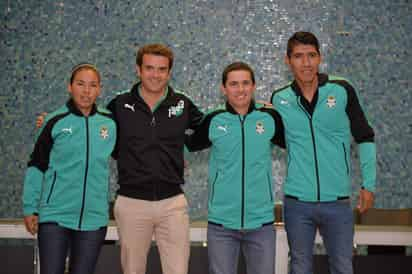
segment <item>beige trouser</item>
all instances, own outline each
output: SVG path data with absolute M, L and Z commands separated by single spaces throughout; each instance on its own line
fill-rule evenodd
M 170 198 L 158 201 L 149 201 L 125 197 L 119 195 L 115 202 L 114 213 L 119 233 L 121 248 L 121 263 L 124 274 L 145 274 L 147 257 L 153 234 L 156 240 L 160 256 L 163 274 L 187 274 L 190 249 L 188 208 L 184 193 Z

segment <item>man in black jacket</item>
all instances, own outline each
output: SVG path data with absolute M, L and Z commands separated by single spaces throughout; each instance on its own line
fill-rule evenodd
M 154 234 L 159 250 L 163 273 L 168 274 L 187 274 L 190 245 L 189 232 L 189 222 L 187 202 L 180 185 L 184 184 L 183 175 L 183 151 L 185 131 L 190 128 L 195 128 L 202 118 L 202 114 L 189 98 L 168 86 L 173 62 L 173 53 L 168 47 L 158 44 L 150 44 L 138 49 L 136 63 L 137 74 L 141 81 L 133 86 L 129 92 L 117 96 L 109 103 L 108 108 L 112 111 L 118 126 L 118 141 L 116 151 L 119 178 L 118 182 L 120 186 L 114 208 L 114 212 L 120 236 L 122 269 L 125 274 L 144 274 L 146 269 L 146 261 L 152 238 Z

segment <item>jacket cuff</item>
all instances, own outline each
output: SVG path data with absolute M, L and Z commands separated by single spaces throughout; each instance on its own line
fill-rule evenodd
M 375 143 L 367 142 L 359 144 L 360 164 L 361 172 L 363 180 L 362 187 L 369 191 L 374 192 L 376 184 L 376 147 Z

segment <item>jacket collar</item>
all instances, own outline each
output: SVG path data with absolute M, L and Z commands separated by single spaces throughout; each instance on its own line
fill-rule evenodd
M 70 112 L 78 116 L 84 116 L 82 112 L 78 109 L 74 102 L 72 98 L 66 102 L 66 105 Z M 89 115 L 90 116 L 94 115 L 97 111 L 97 107 L 96 104 L 93 104 L 92 108 Z
M 174 101 L 175 94 L 176 94 L 174 90 L 171 86 L 167 86 L 167 93 L 165 97 L 162 100 L 160 104 L 164 104 L 168 106 L 170 106 L 176 104 L 175 99 Z M 141 82 L 137 82 L 139 83 L 134 84 L 130 92 L 136 99 L 142 102 L 144 102 L 144 101 L 140 94 L 139 89 L 141 85 Z
M 230 103 L 226 101 L 226 109 L 229 113 L 237 115 L 239 115 L 239 113 L 229 104 Z M 255 102 L 252 98 L 251 104 L 250 102 L 249 108 L 247 114 L 248 114 L 255 110 L 256 109 Z
M 328 76 L 327 74 L 319 73 L 318 76 L 318 87 L 324 86 L 328 81 Z M 293 90 L 298 97 L 302 96 L 302 92 L 296 80 L 293 80 L 292 84 L 291 85 L 292 90 Z

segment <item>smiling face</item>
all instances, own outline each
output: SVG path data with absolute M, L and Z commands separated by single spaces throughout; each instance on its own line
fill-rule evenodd
M 321 62 L 321 57 L 315 46 L 307 44 L 295 44 L 290 52 L 290 56 L 286 55 L 285 59 L 285 63 L 288 65 L 296 80 L 301 87 L 312 84 L 313 82 L 317 80 L 317 75 L 319 71 L 319 66 Z
M 171 71 L 169 68 L 170 66 L 168 58 L 164 56 L 151 54 L 144 54 L 142 60 L 142 64 L 137 66 L 137 73 L 140 78 L 143 92 L 151 93 L 162 94 L 167 86 L 170 78 Z
M 81 68 L 74 72 L 71 81 L 68 86 L 68 90 L 75 104 L 80 111 L 86 116 L 88 116 L 97 98 L 100 94 L 100 78 L 98 74 L 95 70 L 85 67 L 86 68 Z
M 234 70 L 227 73 L 227 78 L 224 84 L 222 84 L 221 89 L 222 93 L 226 96 L 228 102 L 238 113 L 243 115 L 247 113 L 248 110 L 253 97 L 253 94 L 255 90 L 255 84 L 253 80 L 250 72 L 246 70 Z

